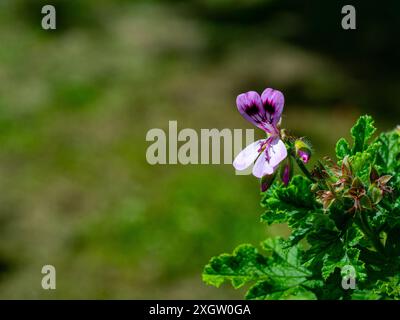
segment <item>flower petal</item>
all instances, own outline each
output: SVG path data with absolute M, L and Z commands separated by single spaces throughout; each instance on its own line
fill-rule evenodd
M 268 132 L 272 132 L 273 128 L 266 118 L 266 115 L 260 95 L 254 91 L 249 91 L 249 92 L 241 94 L 236 98 L 237 107 L 239 111 L 244 118 L 258 127 Z
M 268 162 L 271 167 L 276 167 L 282 161 L 287 157 L 287 151 L 286 147 L 284 143 L 281 139 L 277 138 L 275 138 L 267 147 L 266 152 L 268 152 L 268 156 L 269 158 Z
M 233 166 L 234 166 L 236 170 L 243 170 L 247 168 L 252 164 L 253 164 L 259 154 L 259 149 L 261 145 L 261 144 L 266 140 L 262 139 L 252 143 L 242 150 L 236 157 L 233 162 Z
M 256 162 L 253 168 L 253 170 L 252 172 L 254 176 L 258 178 L 262 178 L 265 175 L 269 175 L 273 173 L 274 172 L 274 168 L 268 163 L 265 152 L 263 152 L 259 157 Z
M 309 153 L 305 151 L 300 150 L 299 149 L 298 154 L 300 158 L 303 162 L 303 163 L 307 164 L 308 163 L 310 159 L 310 155 Z
M 262 103 L 265 111 L 267 119 L 274 125 L 276 125 L 280 120 L 282 114 L 284 103 L 284 95 L 280 91 L 272 89 L 273 88 L 268 88 L 266 89 L 265 89 L 261 96 Z

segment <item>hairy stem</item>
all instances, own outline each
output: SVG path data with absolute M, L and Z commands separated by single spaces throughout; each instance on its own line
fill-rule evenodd
M 298 157 L 294 157 L 298 166 L 303 173 L 304 173 L 307 178 L 313 182 L 317 182 L 316 181 L 304 164 Z

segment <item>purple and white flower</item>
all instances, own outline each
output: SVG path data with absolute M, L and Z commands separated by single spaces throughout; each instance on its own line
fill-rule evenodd
M 269 88 L 264 90 L 261 96 L 256 92 L 252 91 L 238 95 L 236 102 L 238 109 L 243 117 L 267 133 L 267 138 L 259 140 L 249 145 L 238 154 L 233 163 L 236 170 L 244 170 L 250 166 L 255 162 L 252 173 L 258 178 L 262 178 L 263 176 L 273 174 L 279 165 L 287 156 L 287 150 L 285 144 L 281 139 L 280 135 L 280 131 L 278 127 L 280 122 L 284 104 L 284 96 L 280 91 Z

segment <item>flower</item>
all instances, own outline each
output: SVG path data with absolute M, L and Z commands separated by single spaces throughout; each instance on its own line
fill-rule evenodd
M 284 96 L 280 91 L 269 88 L 264 90 L 261 96 L 256 92 L 252 91 L 238 95 L 236 102 L 238 110 L 243 117 L 267 133 L 267 138 L 259 140 L 249 145 L 238 154 L 233 163 L 236 170 L 243 170 L 247 168 L 255 162 L 252 173 L 259 179 L 266 175 L 272 175 L 278 166 L 287 156 L 287 150 L 285 144 L 281 139 L 278 127 L 280 122 L 284 104 Z

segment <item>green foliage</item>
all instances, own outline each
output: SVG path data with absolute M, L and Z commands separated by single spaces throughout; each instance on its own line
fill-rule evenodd
M 288 239 L 268 239 L 261 244 L 266 253 L 262 255 L 251 245 L 240 245 L 232 255 L 224 254 L 213 258 L 204 270 L 203 279 L 208 284 L 219 286 L 225 281 L 230 281 L 235 288 L 252 283 L 246 295 L 246 299 L 400 299 L 400 137 L 399 130 L 381 134 L 370 142 L 375 131 L 373 118 L 363 115 L 351 130 L 353 140 L 351 145 L 343 138 L 339 140 L 336 146 L 337 162 L 329 159 L 323 162 L 319 161 L 311 174 L 304 176 L 297 175 L 286 185 L 277 181 L 266 191 L 262 193 L 261 206 L 265 209 L 260 220 L 268 225 L 275 223 L 287 223 L 292 232 Z M 349 267 L 355 279 L 356 288 L 343 287 L 342 282 L 348 275 Z
M 336 146 L 336 154 L 338 159 L 342 159 L 346 156 L 354 155 L 358 152 L 362 152 L 367 148 L 369 139 L 372 137 L 376 130 L 374 126 L 374 121 L 372 117 L 366 115 L 360 117 L 353 128 L 351 129 L 351 133 L 353 140 L 353 147 L 351 148 L 348 142 L 344 138 L 340 138 Z
M 261 255 L 255 247 L 247 244 L 238 246 L 232 254 L 225 254 L 212 258 L 210 262 L 206 266 L 203 273 L 203 280 L 208 284 L 218 287 L 225 281 L 229 281 L 234 288 L 238 288 L 249 282 L 255 283 L 249 290 L 246 296 L 247 299 L 275 299 L 283 297 L 294 297 L 299 298 L 303 297 L 312 298 L 315 296 L 307 288 L 308 277 L 311 276 L 311 272 L 301 265 L 299 257 L 300 253 L 300 249 L 296 246 L 290 248 L 286 248 L 284 240 L 278 238 L 276 239 L 268 239 L 262 243 L 262 247 L 266 251 L 266 255 Z
M 396 276 L 390 278 L 384 281 L 380 280 L 377 281 L 376 288 L 372 291 L 376 294 L 379 294 L 381 298 L 400 300 L 400 276 L 396 274 Z
M 203 280 L 207 283 L 219 287 L 224 281 L 229 280 L 235 288 L 239 288 L 247 282 L 252 280 L 256 280 L 265 276 L 264 271 L 267 265 L 267 260 L 263 256 L 259 254 L 256 248 L 251 245 L 244 244 L 235 249 L 232 255 L 227 254 L 223 254 L 217 257 L 214 257 L 205 268 L 203 275 Z
M 318 205 L 313 194 L 310 189 L 311 182 L 302 176 L 295 176 L 287 187 L 281 183 L 273 185 L 275 186 L 262 195 L 261 205 L 266 209 L 264 213 L 261 217 L 261 220 L 269 224 L 288 220 L 292 217 L 298 218 L 307 214 L 311 210 L 315 210 Z
M 339 159 L 343 159 L 346 155 L 350 155 L 352 152 L 348 142 L 347 142 L 345 138 L 340 138 L 336 145 L 336 154 Z
M 356 124 L 351 130 L 351 134 L 354 140 L 354 142 L 352 152 L 353 154 L 364 151 L 366 149 L 368 141 L 373 135 L 376 130 L 374 126 L 374 120 L 369 116 L 363 116 L 361 117 L 360 117 Z
M 384 133 L 379 136 L 377 140 L 380 144 L 379 152 L 377 153 L 376 164 L 377 168 L 381 173 L 385 173 L 393 176 L 392 184 L 399 186 L 400 182 L 400 131 L 396 130 L 389 133 Z

